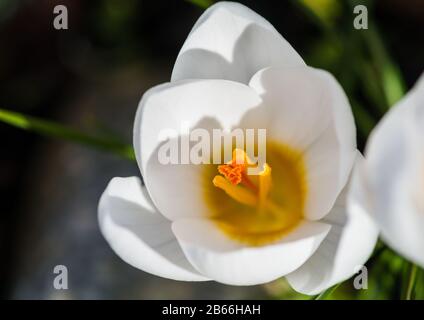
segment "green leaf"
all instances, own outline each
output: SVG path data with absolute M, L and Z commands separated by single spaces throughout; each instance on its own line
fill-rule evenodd
M 186 1 L 191 3 L 201 8 L 206 9 L 213 4 L 213 1 L 211 0 L 186 0 Z
M 331 295 L 341 284 L 342 283 L 340 283 L 331 287 L 324 291 L 320 294 L 313 299 L 315 300 L 324 300 L 328 299 Z
M 308 9 L 312 12 L 325 24 L 331 26 L 334 24 L 334 20 L 340 16 L 342 9 L 341 3 L 337 0 L 297 0 L 297 2 L 300 2 L 302 6 L 306 7 Z
M 116 141 L 112 139 L 89 135 L 78 131 L 69 127 L 49 121 L 29 116 L 19 113 L 3 109 L 0 109 L 0 121 L 21 129 L 35 132 L 48 137 L 58 138 L 80 144 L 92 147 L 113 153 L 130 160 L 135 161 L 135 157 L 133 147 L 130 145 Z

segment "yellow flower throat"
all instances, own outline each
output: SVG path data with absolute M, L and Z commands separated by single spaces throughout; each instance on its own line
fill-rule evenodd
M 305 168 L 302 154 L 286 146 L 274 143 L 267 143 L 267 161 L 259 175 L 248 175 L 248 168 L 258 166 L 249 159 L 244 150 L 234 149 L 232 160 L 223 165 L 206 165 L 204 182 L 205 198 L 211 212 L 210 217 L 226 235 L 239 242 L 254 246 L 262 245 L 278 241 L 298 224 L 303 217 L 306 194 Z

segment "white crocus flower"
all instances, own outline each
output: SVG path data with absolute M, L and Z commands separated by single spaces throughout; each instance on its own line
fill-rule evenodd
M 177 280 L 197 281 L 212 280 L 231 285 L 252 285 L 266 283 L 285 275 L 296 290 L 308 294 L 315 294 L 353 275 L 357 266 L 364 263 L 374 248 L 377 232 L 370 218 L 360 210 L 345 211 L 349 177 L 355 160 L 361 158 L 356 149 L 355 126 L 349 103 L 341 87 L 329 73 L 308 67 L 297 53 L 269 22 L 249 9 L 237 3 L 219 3 L 207 9 L 195 25 L 178 56 L 170 82 L 156 87 L 144 94 L 138 109 L 134 126 L 134 147 L 145 186 L 136 177 L 112 179 L 100 200 L 99 217 L 101 231 L 115 252 L 124 260 L 135 267 L 159 276 Z M 159 136 L 164 129 L 180 130 L 182 122 L 190 127 L 219 128 L 230 131 L 234 128 L 265 128 L 267 132 L 266 165 L 261 175 L 234 182 L 225 171 L 234 169 L 229 165 L 163 165 L 158 162 Z M 245 178 L 245 168 L 241 167 L 239 173 Z
M 383 240 L 392 248 L 412 261 L 424 268 L 424 127 L 424 74 L 412 90 L 388 112 L 371 134 L 366 150 L 366 161 L 358 168 L 355 181 L 355 189 L 360 191 L 352 204 L 364 207 L 376 221 L 380 229 Z

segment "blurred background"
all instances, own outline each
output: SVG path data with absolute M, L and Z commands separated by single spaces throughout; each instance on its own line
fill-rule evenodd
M 137 105 L 144 91 L 152 86 L 169 80 L 175 59 L 193 24 L 212 1 L 202 0 L 143 1 L 131 0 L 0 0 L 0 108 L 58 122 L 78 130 L 131 144 L 133 120 Z M 0 122 L 1 151 L 0 156 L 0 297 L 10 299 L 263 299 L 308 298 L 295 294 L 282 279 L 264 286 L 234 287 L 213 283 L 186 283 L 162 279 L 132 268 L 115 255 L 100 234 L 97 223 L 97 205 L 99 197 L 110 179 L 115 176 L 139 175 L 136 163 L 110 153 L 21 130 Z M 310 65 L 330 70 L 342 84 L 352 104 L 358 128 L 359 144 L 362 148 L 370 131 L 386 110 L 412 86 L 424 69 L 424 0 L 408 0 L 352 1 L 346 0 L 294 0 L 290 1 L 240 1 L 268 19 Z M 399 299 L 404 285 L 405 261 L 383 247 L 369 262 L 369 290 L 354 290 L 349 282 L 332 294 L 335 299 Z M 367 5 L 369 15 L 369 30 L 353 29 L 353 7 L 357 4 Z M 69 30 L 54 30 L 53 25 L 53 8 L 60 3 L 68 8 Z M 69 273 L 68 290 L 55 290 L 53 285 L 55 265 L 66 265 Z M 417 298 L 424 297 L 424 281 L 422 273 L 416 291 Z

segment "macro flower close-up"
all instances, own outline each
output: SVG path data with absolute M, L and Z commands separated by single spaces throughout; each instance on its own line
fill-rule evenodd
M 355 163 L 362 160 L 356 148 L 356 129 L 348 100 L 339 84 L 329 73 L 306 66 L 302 59 L 266 20 L 238 3 L 219 3 L 209 8 L 195 24 L 176 61 L 171 82 L 154 87 L 144 94 L 139 106 L 134 126 L 134 148 L 145 186 L 134 177 L 112 179 L 99 204 L 99 223 L 104 236 L 120 257 L 137 268 L 167 278 L 192 281 L 212 280 L 233 285 L 252 285 L 266 283 L 286 275 L 293 288 L 305 294 L 316 294 L 353 275 L 357 266 L 363 264 L 371 254 L 376 242 L 378 231 L 369 217 L 355 208 L 348 212 L 346 205 L 350 174 Z M 233 149 L 233 159 L 226 164 L 174 164 L 163 165 L 158 160 L 161 130 L 170 129 L 178 130 L 184 123 L 191 128 L 252 129 L 266 129 L 266 163 L 259 175 L 249 175 L 247 167 L 253 165 L 253 154 L 248 154 L 242 149 Z M 245 160 L 236 164 L 237 152 Z
M 240 318 L 275 319 L 292 307 L 295 314 L 332 312 L 362 312 L 363 300 L 403 300 L 370 308 L 381 317 L 398 307 L 414 313 L 421 305 L 407 300 L 424 300 L 424 46 L 419 35 L 424 34 L 424 0 L 316 0 L 264 1 L 174 0 L 163 1 L 115 0 L 25 0 L 0 0 L 0 36 L 4 40 L 0 55 L 0 135 L 2 139 L 0 169 L 0 300 L 107 300 L 107 306 L 85 303 L 112 316 L 112 309 L 135 308 L 138 315 L 156 319 Z M 318 302 L 314 300 L 351 300 L 345 304 Z M 17 312 L 34 311 L 35 307 L 14 308 Z M 117 305 L 110 300 L 138 300 Z M 69 316 L 80 311 L 72 307 Z

